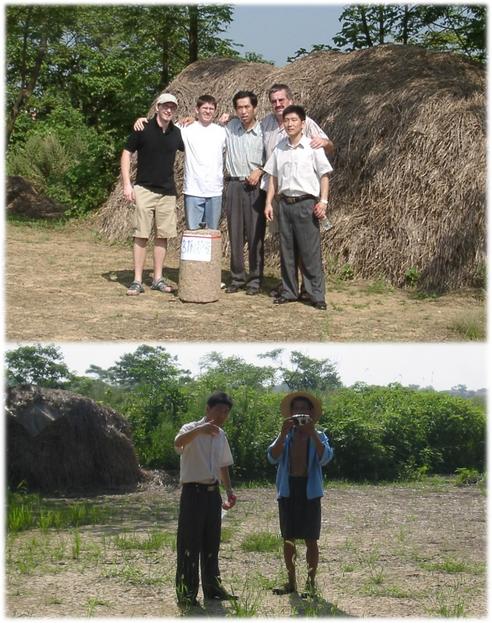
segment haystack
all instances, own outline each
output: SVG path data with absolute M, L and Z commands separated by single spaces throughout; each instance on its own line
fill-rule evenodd
M 6 404 L 7 416 L 7 477 L 9 486 L 16 488 L 22 481 L 31 489 L 45 492 L 69 494 L 86 491 L 107 491 L 131 489 L 137 485 L 141 474 L 131 439 L 129 425 L 119 414 L 89 399 L 64 390 L 48 389 L 30 385 L 22 385 L 8 389 Z
M 238 89 L 249 88 L 259 94 L 259 117 L 270 111 L 266 92 L 273 82 L 285 82 L 291 86 L 296 101 L 301 102 L 335 143 L 334 173 L 331 178 L 330 219 L 335 226 L 322 237 L 325 262 L 332 266 L 350 265 L 356 275 L 365 278 L 384 278 L 403 286 L 407 272 L 419 275 L 421 287 L 439 290 L 474 285 L 485 264 L 486 128 L 484 69 L 453 54 L 433 52 L 412 46 L 385 45 L 351 53 L 317 52 L 279 69 L 266 65 L 219 59 L 198 62 L 185 69 L 168 87 L 180 100 L 180 113 L 193 113 L 195 97 L 205 91 L 213 94 L 219 101 L 218 112 L 231 111 L 231 97 Z M 121 181 L 99 213 L 99 229 L 108 240 L 124 239 L 131 235 L 128 206 L 123 202 Z M 278 267 L 278 252 L 271 238 L 266 244 L 267 264 Z M 178 205 L 182 229 L 184 222 L 181 197 Z M 223 222 L 224 252 L 228 251 L 227 236 Z M 180 160 L 177 178 L 181 186 L 182 164 Z

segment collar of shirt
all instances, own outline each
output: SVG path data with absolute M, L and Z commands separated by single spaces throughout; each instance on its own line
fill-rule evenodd
M 171 132 L 174 126 L 174 124 L 171 120 L 165 130 L 163 130 L 162 126 L 159 125 L 157 119 L 157 113 L 150 122 L 154 124 L 154 126 L 165 134 L 167 134 Z
M 256 120 L 254 126 L 248 129 L 245 129 L 239 118 L 234 118 L 230 123 L 234 121 L 236 126 L 234 129 L 240 134 L 252 133 L 256 135 L 260 135 L 262 134 L 260 121 Z
M 287 144 L 288 148 L 293 149 L 295 149 L 299 147 L 306 148 L 306 147 L 310 147 L 310 140 L 302 133 L 300 141 L 295 145 L 295 146 L 291 144 L 290 139 L 289 137 L 287 140 Z

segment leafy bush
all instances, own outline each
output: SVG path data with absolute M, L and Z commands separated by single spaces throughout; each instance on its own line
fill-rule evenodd
M 23 118 L 24 132 L 21 138 L 11 145 L 7 154 L 7 172 L 12 175 L 20 175 L 32 182 L 36 189 L 65 206 L 67 216 L 80 215 L 89 211 L 102 203 L 117 173 L 114 161 L 116 152 L 111 133 L 98 133 L 96 129 L 85 124 L 82 114 L 61 96 L 50 100 L 51 111 L 35 121 L 28 122 Z
M 334 461 L 329 471 L 336 476 L 353 479 L 372 480 L 407 478 L 413 474 L 417 478 L 428 473 L 453 473 L 460 465 L 482 470 L 485 458 L 485 419 L 484 410 L 469 401 L 440 392 L 418 391 L 394 385 L 389 387 L 364 387 L 356 389 L 343 389 L 333 393 L 327 401 L 327 412 L 326 421 L 335 451 Z

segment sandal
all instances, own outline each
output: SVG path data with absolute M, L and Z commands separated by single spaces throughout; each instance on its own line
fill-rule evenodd
M 140 281 L 134 281 L 129 287 L 127 291 L 127 295 L 132 296 L 136 296 L 144 292 L 144 289 Z
M 152 283 L 150 290 L 156 290 L 165 293 L 172 293 L 174 290 L 171 285 L 167 284 L 163 278 L 161 278 L 157 281 Z

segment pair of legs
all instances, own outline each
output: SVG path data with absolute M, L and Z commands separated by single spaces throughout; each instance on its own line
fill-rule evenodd
M 283 550 L 284 560 L 288 575 L 288 582 L 285 588 L 291 592 L 296 591 L 297 587 L 295 563 L 297 556 L 295 539 L 285 539 L 283 545 Z M 306 560 L 308 571 L 308 585 L 313 590 L 315 585 L 315 580 L 319 559 L 319 554 L 318 541 L 314 539 L 305 539 L 306 549 Z
M 252 292 L 258 292 L 262 281 L 264 264 L 264 241 L 266 226 L 266 220 L 264 214 L 265 192 L 257 186 L 251 186 L 243 181 L 234 180 L 227 183 L 225 194 L 225 210 L 227 217 L 229 239 L 230 241 L 231 283 L 228 291 L 233 292 L 245 286 Z M 248 246 L 249 277 L 246 273 L 244 258 L 244 246 L 246 242 Z
M 187 229 L 192 230 L 199 229 L 204 223 L 206 228 L 215 230 L 219 228 L 219 224 L 222 208 L 222 195 L 213 197 L 200 197 L 188 195 L 184 195 L 185 216 Z
M 325 284 L 321 250 L 321 242 L 318 219 L 313 215 L 313 209 L 316 202 L 314 199 L 307 199 L 294 203 L 287 203 L 280 198 L 279 205 L 279 220 L 282 285 L 282 299 L 289 301 L 297 300 L 299 296 L 298 265 L 300 265 L 302 273 L 305 290 L 313 304 L 325 305 Z
M 196 602 L 199 585 L 199 577 L 201 573 L 202 589 L 205 597 L 214 598 L 225 598 L 227 595 L 221 584 L 219 565 L 219 552 L 221 532 L 221 519 L 222 501 L 218 486 L 209 486 L 193 483 L 183 484 L 181 495 L 177 537 L 177 553 L 176 590 L 178 602 L 192 604 Z
M 162 275 L 167 249 L 167 238 L 177 236 L 176 211 L 176 196 L 161 195 L 141 186 L 135 185 L 136 206 L 134 216 L 134 240 L 133 249 L 134 271 L 134 280 L 127 292 L 130 295 L 137 295 L 144 291 L 142 284 L 148 238 L 155 227 L 155 239 L 153 256 L 154 262 L 154 274 L 152 288 L 164 292 L 171 292 L 172 288 L 164 282 Z
M 134 237 L 133 251 L 134 267 L 134 280 L 142 283 L 144 264 L 145 266 L 146 250 L 148 239 L 146 238 L 142 238 Z M 162 278 L 163 267 L 167 250 L 167 239 L 159 238 L 155 239 L 153 254 L 154 272 L 154 282 L 156 282 Z

